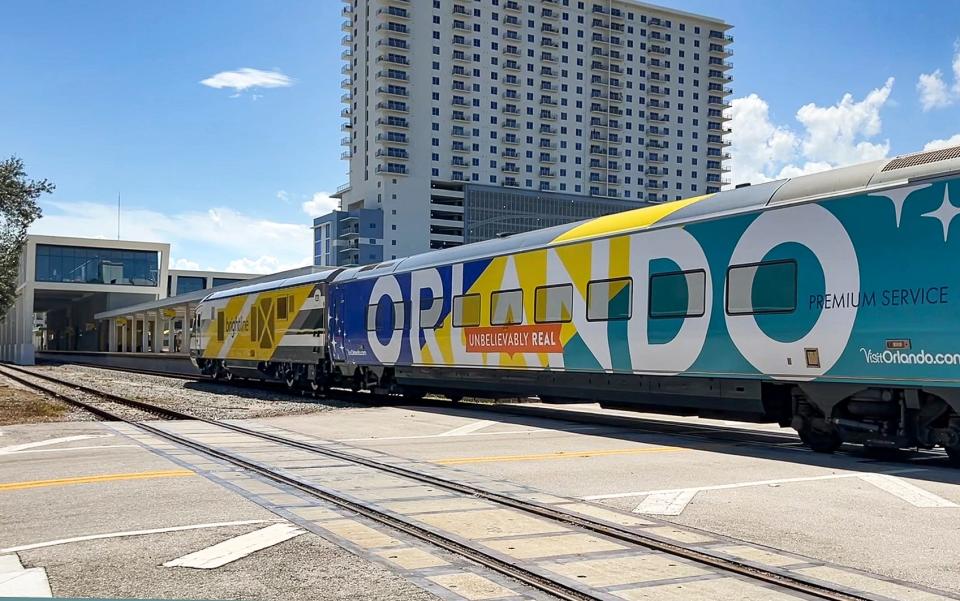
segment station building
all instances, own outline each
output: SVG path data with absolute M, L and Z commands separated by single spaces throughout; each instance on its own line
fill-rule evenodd
M 166 243 L 29 235 L 21 257 L 17 286 L 17 299 L 0 323 L 0 360 L 21 364 L 33 364 L 36 351 L 71 351 L 150 350 L 154 352 L 185 352 L 184 317 L 189 314 L 191 302 L 196 303 L 214 286 L 238 285 L 256 275 L 168 269 L 170 245 Z M 130 308 L 166 300 L 164 306 L 151 313 L 130 313 Z M 106 317 L 118 312 L 124 315 Z

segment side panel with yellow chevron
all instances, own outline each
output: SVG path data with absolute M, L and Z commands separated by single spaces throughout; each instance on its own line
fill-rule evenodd
M 238 376 L 266 379 L 316 378 L 316 367 L 325 361 L 326 302 L 325 297 L 327 271 L 310 277 L 290 278 L 232 289 L 209 296 L 196 309 L 191 355 L 199 368 L 210 375 L 227 377 Z

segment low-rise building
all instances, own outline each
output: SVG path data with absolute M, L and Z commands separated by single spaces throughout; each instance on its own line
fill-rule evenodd
M 197 278 L 205 289 L 229 280 L 235 283 L 254 276 L 247 274 L 197 272 L 168 269 L 170 245 L 166 243 L 29 235 L 21 257 L 17 285 L 17 299 L 0 322 L 0 360 L 23 364 L 33 364 L 36 350 L 95 351 L 110 348 L 111 333 L 106 325 L 95 318 L 95 314 L 166 298 L 172 289 L 175 294 L 181 286 L 195 286 L 198 282 L 185 278 Z

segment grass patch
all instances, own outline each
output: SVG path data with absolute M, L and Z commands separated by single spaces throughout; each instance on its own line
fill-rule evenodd
M 36 423 L 60 421 L 68 411 L 68 406 L 61 402 L 43 397 L 28 391 L 0 384 L 0 425 L 6 425 Z

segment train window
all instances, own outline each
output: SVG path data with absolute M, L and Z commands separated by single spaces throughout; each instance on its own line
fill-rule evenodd
M 438 327 L 442 315 L 443 305 L 443 297 L 433 297 L 421 296 L 420 301 L 420 307 L 419 320 L 421 328 L 434 328 Z
M 256 307 L 251 307 L 250 314 L 250 337 L 253 342 L 259 340 L 260 331 L 259 322 L 259 313 Z
M 571 321 L 573 302 L 573 286 L 568 284 L 537 287 L 535 291 L 534 318 L 535 323 L 565 323 Z
M 406 309 L 406 301 L 393 302 L 393 315 L 392 324 L 394 330 L 401 330 L 405 327 Z
M 282 296 L 277 298 L 276 303 L 277 319 L 286 320 L 288 316 L 288 300 L 286 296 Z
M 797 301 L 797 266 L 795 260 L 782 260 L 732 266 L 727 270 L 726 310 L 729 315 L 746 315 L 768 313 L 787 313 L 795 310 Z
M 706 275 L 704 269 L 678 272 L 663 273 L 651 275 L 649 286 L 649 317 L 654 318 L 669 318 L 702 317 L 705 312 L 705 291 Z
M 368 305 L 367 316 L 367 331 L 378 331 L 401 330 L 405 327 L 406 307 L 406 301 L 399 301 L 391 303 L 386 303 L 374 305 Z
M 453 297 L 453 327 L 474 327 L 479 326 L 480 322 L 481 304 L 481 298 L 479 294 L 468 294 Z
M 490 321 L 491 325 L 514 325 L 523 323 L 523 291 L 519 289 L 499 291 L 491 293 L 491 298 Z
M 587 321 L 629 320 L 632 314 L 632 278 L 620 278 L 618 279 L 600 280 L 588 282 L 587 291 Z
M 226 331 L 226 324 L 225 315 L 223 311 L 217 311 L 217 340 L 222 343 L 225 339 Z

